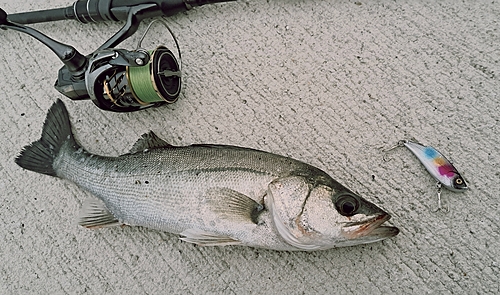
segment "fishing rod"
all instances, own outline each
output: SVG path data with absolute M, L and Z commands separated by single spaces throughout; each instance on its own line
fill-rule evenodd
M 164 1 L 152 0 L 78 0 L 70 7 L 12 14 L 8 14 L 0 7 L 0 28 L 13 30 L 27 34 L 38 40 L 54 52 L 64 65 L 59 71 L 54 87 L 61 93 L 73 100 L 82 100 L 91 99 L 100 109 L 118 112 L 128 112 L 175 102 L 180 94 L 181 86 L 181 73 L 180 64 L 171 50 L 164 46 L 159 46 L 153 50 L 144 50 L 140 45 L 151 25 L 147 28 L 136 49 L 131 50 L 114 48 L 136 32 L 142 20 L 160 16 L 169 16 L 206 4 L 232 1 L 234 0 L 170 0 Z M 82 23 L 109 21 L 125 21 L 124 26 L 91 54 L 84 56 L 72 46 L 59 42 L 24 24 L 74 19 Z M 167 28 L 174 38 L 180 60 L 180 50 L 174 35 L 165 23 L 161 21 Z
M 134 7 L 140 5 L 151 4 L 155 6 L 144 14 L 144 18 L 150 18 L 160 16 L 170 16 L 180 12 L 185 11 L 197 6 L 214 3 L 231 1 L 235 0 L 136 0 L 78 0 L 68 7 L 13 14 L 8 15 L 9 21 L 21 24 L 28 24 L 73 19 L 77 20 L 82 23 L 109 21 L 123 21 L 127 20 L 130 10 Z

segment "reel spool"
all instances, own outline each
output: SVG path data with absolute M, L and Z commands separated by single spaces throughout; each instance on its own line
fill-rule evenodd
M 181 91 L 181 73 L 180 64 L 173 53 L 166 46 L 159 46 L 155 50 L 147 51 L 143 49 L 139 49 L 144 38 L 153 24 L 157 22 L 162 22 L 170 32 L 177 46 L 179 58 L 181 57 L 179 47 L 176 39 L 169 27 L 163 21 L 155 20 L 150 24 L 141 38 L 135 52 L 146 55 L 148 61 L 144 64 L 145 59 L 136 58 L 131 64 L 130 57 L 125 57 L 129 63 L 117 63 L 118 57 L 124 57 L 129 53 L 119 50 L 106 50 L 95 53 L 89 60 L 89 65 L 85 80 L 94 84 L 88 85 L 90 97 L 96 105 L 102 108 L 119 111 L 140 109 L 152 106 L 157 106 L 167 103 L 175 103 Z M 114 66 L 105 66 L 115 64 Z
M 144 103 L 151 103 L 159 100 L 163 100 L 169 103 L 174 103 L 177 99 L 181 88 L 180 71 L 177 61 L 170 50 L 165 47 L 161 46 L 150 53 L 151 57 L 149 64 L 141 67 L 127 67 L 127 76 L 130 80 L 132 89 L 138 99 Z
M 147 18 L 151 12 L 158 9 L 156 4 L 150 3 L 130 7 L 127 11 L 127 21 L 123 27 L 92 54 L 85 56 L 78 52 L 74 47 L 58 42 L 31 28 L 9 21 L 6 12 L 0 9 L 0 29 L 12 29 L 29 35 L 39 40 L 55 53 L 65 65 L 59 70 L 58 77 L 54 86 L 59 92 L 73 100 L 80 100 L 91 99 L 100 109 L 118 112 L 128 112 L 175 102 L 180 94 L 181 88 L 181 64 L 167 47 L 161 46 L 149 51 L 141 48 L 141 43 L 154 23 L 160 22 L 167 28 L 176 44 L 179 59 L 181 62 L 181 57 L 179 45 L 175 36 L 166 23 L 159 19 L 152 21 L 142 36 L 135 50 L 117 49 L 116 46 L 136 32 L 142 19 Z
M 151 52 L 151 57 L 148 63 L 142 66 L 128 66 L 100 67 L 93 71 L 88 73 L 86 80 L 95 83 L 91 86 L 96 90 L 89 92 L 91 99 L 101 108 L 113 110 L 121 110 L 133 108 L 143 108 L 151 106 L 157 106 L 167 103 L 174 103 L 177 99 L 180 93 L 181 87 L 181 77 L 179 65 L 175 57 L 171 51 L 163 46 L 161 46 Z M 91 62 L 97 62 L 102 61 L 103 57 L 102 53 L 97 55 Z

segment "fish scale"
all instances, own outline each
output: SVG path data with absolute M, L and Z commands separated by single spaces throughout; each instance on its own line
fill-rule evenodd
M 389 214 L 347 189 L 323 171 L 300 161 L 262 151 L 240 147 L 219 145 L 196 145 L 181 147 L 169 145 L 151 132 L 142 136 L 129 153 L 118 157 L 107 157 L 88 153 L 74 140 L 67 111 L 62 101 L 57 101 L 49 110 L 42 132 L 41 139 L 24 148 L 15 162 L 25 169 L 58 177 L 71 181 L 93 194 L 97 198 L 85 201 L 81 211 L 79 223 L 88 228 L 108 227 L 122 224 L 140 226 L 181 235 L 183 241 L 204 245 L 242 245 L 279 250 L 296 250 L 309 251 L 374 242 L 398 235 L 398 228 L 380 225 L 390 218 Z
M 267 155 L 252 155 L 246 158 L 247 150 L 228 151 L 220 147 L 197 146 L 186 150 L 175 148 L 168 148 L 160 150 L 151 150 L 137 154 L 124 155 L 117 158 L 102 157 L 80 152 L 67 148 L 60 155 L 60 161 L 56 161 L 54 167 L 59 177 L 70 180 L 102 199 L 118 220 L 125 224 L 146 226 L 170 232 L 180 233 L 190 225 L 178 225 L 176 221 L 181 220 L 185 223 L 191 216 L 190 212 L 198 212 L 203 193 L 210 188 L 226 187 L 254 197 L 255 201 L 262 202 L 268 184 L 285 169 L 279 167 L 284 161 L 290 166 L 291 162 L 288 158 L 281 161 L 272 161 L 273 165 L 262 165 L 252 159 L 262 158 Z M 152 216 L 156 216 L 168 225 L 145 223 L 141 216 Z M 189 213 L 177 208 L 190 206 Z M 216 162 L 212 159 L 229 159 L 229 160 Z M 296 163 L 297 168 L 300 168 L 300 163 Z M 186 158 L 192 160 L 187 163 Z M 240 167 L 245 164 L 249 167 Z

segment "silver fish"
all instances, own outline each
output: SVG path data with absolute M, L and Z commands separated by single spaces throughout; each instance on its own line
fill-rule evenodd
M 41 139 L 24 148 L 16 160 L 17 165 L 29 170 L 70 180 L 82 188 L 94 194 L 97 198 L 84 202 L 79 219 L 81 225 L 90 228 L 95 228 L 122 225 L 140 226 L 181 235 L 181 240 L 201 245 L 241 245 L 271 249 L 309 251 L 376 242 L 397 235 L 400 231 L 395 227 L 381 225 L 389 219 L 390 215 L 346 188 L 319 169 L 294 159 L 256 150 L 232 146 L 214 145 L 195 145 L 180 147 L 169 145 L 151 132 L 142 136 L 129 153 L 118 157 L 108 157 L 90 154 L 77 143 L 72 135 L 68 112 L 61 101 L 57 101 L 49 110 L 43 129 Z

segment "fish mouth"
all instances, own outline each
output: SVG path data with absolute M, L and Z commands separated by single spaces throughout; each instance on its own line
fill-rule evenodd
M 383 226 L 381 225 L 392 217 L 386 213 L 382 213 L 375 216 L 370 217 L 363 220 L 350 222 L 346 222 L 342 230 L 342 235 L 349 240 L 363 238 L 369 240 L 380 240 L 388 238 L 395 236 L 399 233 L 399 229 L 395 227 L 389 226 Z

